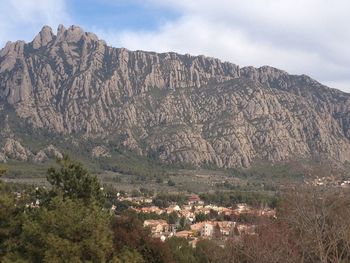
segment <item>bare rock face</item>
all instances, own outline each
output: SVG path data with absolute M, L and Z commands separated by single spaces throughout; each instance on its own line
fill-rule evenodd
M 30 159 L 33 155 L 30 151 L 21 145 L 21 143 L 13 139 L 8 138 L 8 139 L 5 140 L 5 143 L 3 149 L 4 152 L 7 157 L 12 159 L 22 161 L 26 161 Z
M 54 36 L 54 35 L 51 28 L 47 26 L 45 26 L 41 31 L 34 39 L 32 43 L 32 47 L 35 49 L 40 49 L 38 48 L 44 47 L 53 40 Z
M 55 146 L 51 144 L 52 145 L 47 146 L 43 151 L 45 153 L 47 157 L 52 159 L 56 158 L 60 159 L 63 158 L 63 155 Z
M 350 95 L 327 87 L 306 76 L 296 76 L 268 66 L 257 68 L 249 67 L 241 68 L 236 65 L 213 58 L 167 53 L 160 54 L 109 47 L 94 34 L 85 32 L 77 26 L 72 26 L 67 29 L 61 25 L 55 36 L 49 27 L 44 27 L 31 43 L 17 42 L 8 44 L 0 51 L 0 116 L 5 110 L 12 111 L 22 120 L 29 123 L 35 129 L 44 129 L 55 134 L 88 140 L 106 140 L 142 155 L 155 157 L 167 163 L 183 162 L 196 165 L 213 164 L 219 167 L 246 167 L 256 160 L 281 161 L 299 157 L 319 156 L 343 162 L 350 160 Z M 27 160 L 25 149 L 12 141 L 7 146 L 6 157 Z M 105 147 L 97 146 L 91 153 L 94 158 L 111 155 L 106 143 Z M 52 147 L 37 154 L 40 161 L 59 154 Z M 15 154 L 13 148 L 20 153 Z
M 7 160 L 6 155 L 4 153 L 0 152 L 0 163 L 5 163 Z
M 42 150 L 40 150 L 35 156 L 34 158 L 34 162 L 40 163 L 43 162 L 47 161 L 49 159 L 45 152 Z
M 52 145 L 50 145 L 36 153 L 33 160 L 34 162 L 41 163 L 46 161 L 50 159 L 61 158 L 63 158 L 63 156 L 61 152 L 54 146 Z
M 97 146 L 93 148 L 92 153 L 92 157 L 95 158 L 99 158 L 103 157 L 106 158 L 110 158 L 111 156 L 111 155 L 109 151 L 106 147 L 102 146 Z
M 4 152 L 0 152 L 0 162 L 5 162 L 9 159 L 21 161 L 25 161 L 44 162 L 50 159 L 59 158 L 63 157 L 62 153 L 55 147 L 52 144 L 34 154 L 27 147 L 22 144 L 17 140 L 13 138 L 6 138 L 4 141 L 4 145 L 2 151 Z

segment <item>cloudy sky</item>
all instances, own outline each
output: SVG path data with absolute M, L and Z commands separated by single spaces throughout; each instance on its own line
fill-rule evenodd
M 331 87 L 350 92 L 350 1 L 345 0 L 201 0 L 7 0 L 0 0 L 1 11 L 0 24 L 0 44 L 2 48 L 8 40 L 14 41 L 19 39 L 31 41 L 43 25 L 49 25 L 56 30 L 58 24 L 70 25 L 76 24 L 106 40 L 108 44 L 118 47 L 125 47 L 132 50 L 171 51 L 196 55 L 202 54 L 218 58 L 243 66 L 251 65 L 258 66 L 268 65 L 283 69 L 294 74 L 306 74 Z

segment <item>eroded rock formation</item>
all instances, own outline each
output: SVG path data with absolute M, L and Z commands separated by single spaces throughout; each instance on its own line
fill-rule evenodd
M 83 137 L 88 140 L 103 139 L 114 142 L 144 156 L 154 156 L 167 163 L 181 162 L 198 165 L 211 164 L 221 167 L 248 166 L 255 160 L 283 161 L 297 156 L 307 158 L 315 155 L 340 161 L 350 161 L 350 133 L 349 129 L 350 95 L 327 87 L 306 76 L 295 76 L 274 68 L 265 66 L 260 68 L 247 67 L 243 68 L 233 64 L 209 57 L 138 51 L 110 47 L 95 35 L 75 26 L 67 28 L 59 26 L 56 36 L 49 27 L 44 27 L 31 43 L 20 42 L 9 43 L 0 51 L 0 109 L 11 108 L 19 117 L 32 125 L 33 129 L 40 128 L 65 136 Z M 5 154 L 11 158 L 28 160 L 28 152 L 15 143 L 6 143 Z M 108 148 L 94 148 L 90 155 L 97 157 L 110 155 Z M 48 157 L 48 151 L 37 152 L 38 162 Z

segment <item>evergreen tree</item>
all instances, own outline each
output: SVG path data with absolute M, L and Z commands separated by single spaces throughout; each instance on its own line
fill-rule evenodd
M 114 261 L 117 263 L 145 263 L 144 258 L 143 260 L 142 255 L 135 250 L 130 250 L 125 247 L 118 255 L 117 259 Z
M 171 224 L 176 224 L 178 220 L 178 214 L 174 211 L 170 213 L 168 217 L 168 223 Z
M 175 261 L 175 262 L 180 263 L 196 263 L 198 262 L 194 254 L 194 250 L 189 244 L 188 240 L 187 240 L 183 238 L 173 237 L 169 239 L 168 238 L 167 243 L 169 246 Z
M 88 261 L 95 262 L 104 262 L 112 257 L 112 234 L 110 228 L 110 219 L 107 213 L 97 206 L 93 204 L 87 205 L 80 200 L 63 199 L 62 196 L 56 196 L 52 201 L 48 207 L 42 207 L 26 213 L 21 236 L 21 242 L 23 245 L 19 248 L 31 262 L 84 262 Z
M 2 257 L 9 253 L 16 248 L 16 242 L 17 244 L 19 239 L 18 237 L 20 233 L 21 229 L 21 217 L 23 210 L 23 206 L 21 206 L 19 201 L 16 202 L 15 195 L 7 190 L 4 183 L 0 179 L 0 262 Z M 0 177 L 5 174 L 6 171 L 5 168 L 0 166 Z
M 98 201 L 99 203 L 103 204 L 104 200 L 103 193 L 101 190 L 101 186 L 96 176 L 90 175 L 88 171 L 85 169 L 81 163 L 70 159 L 69 155 L 64 155 L 62 159 L 57 160 L 58 168 L 51 167 L 48 171 L 47 180 L 52 186 L 52 191 L 56 196 L 58 193 L 62 193 L 64 198 L 68 197 L 72 199 L 82 199 L 86 202 Z

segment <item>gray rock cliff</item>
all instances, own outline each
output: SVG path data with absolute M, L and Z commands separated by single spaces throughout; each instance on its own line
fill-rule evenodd
M 293 158 L 321 156 L 343 162 L 350 161 L 350 95 L 327 87 L 304 75 L 298 76 L 267 66 L 259 68 L 242 67 L 210 57 L 138 51 L 130 51 L 124 48 L 115 48 L 108 46 L 94 34 L 85 32 L 77 26 L 72 26 L 67 29 L 60 25 L 56 35 L 46 25 L 31 43 L 17 42 L 7 43 L 0 53 L 0 109 L 11 108 L 19 118 L 30 123 L 34 129 L 40 128 L 65 136 L 75 136 L 91 140 L 99 139 L 114 140 L 121 146 L 145 156 L 153 156 L 167 163 L 188 163 L 196 165 L 212 164 L 221 167 L 246 167 L 256 160 L 281 161 Z M 28 152 L 15 142 L 7 142 L 4 152 L 7 157 L 28 160 Z M 108 146 L 95 149 L 89 154 L 96 157 L 110 155 Z M 46 150 L 36 154 L 37 161 L 45 160 L 48 154 Z

